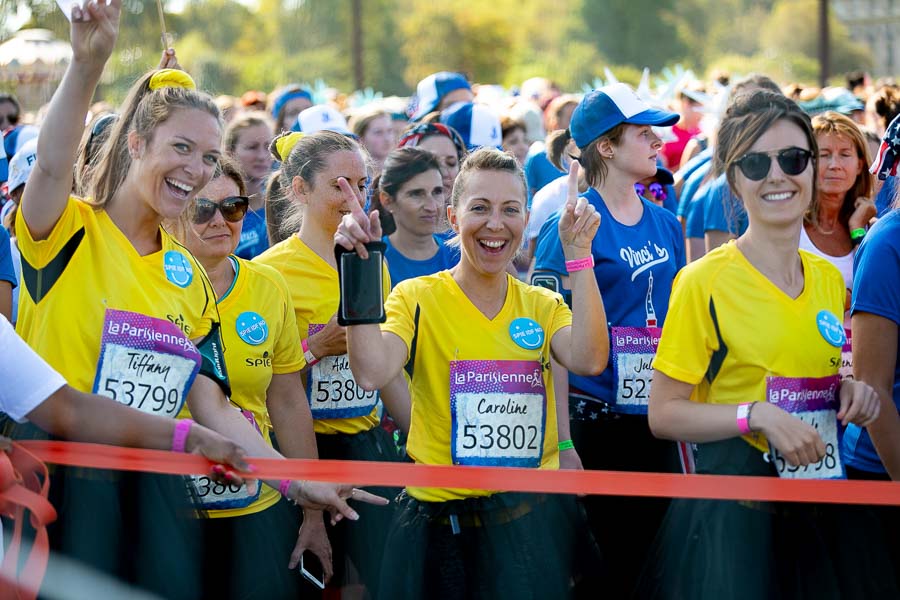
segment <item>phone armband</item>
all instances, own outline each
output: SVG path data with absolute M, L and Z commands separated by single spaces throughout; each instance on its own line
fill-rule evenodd
M 364 244 L 370 256 L 363 261 L 355 251 L 349 251 L 341 246 L 334 247 L 340 288 L 340 301 L 337 313 L 338 324 L 342 326 L 383 323 L 386 319 L 383 290 L 383 259 L 386 246 L 383 242 L 377 241 Z
M 224 346 L 222 341 L 220 325 L 217 321 L 212 327 L 209 333 L 197 344 L 197 348 L 201 355 L 202 359 L 199 373 L 208 377 L 218 384 L 227 397 L 231 396 L 230 383 L 224 358 Z

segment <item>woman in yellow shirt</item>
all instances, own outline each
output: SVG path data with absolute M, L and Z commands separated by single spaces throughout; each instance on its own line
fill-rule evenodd
M 396 448 L 388 433 L 378 426 L 377 410 L 379 399 L 383 399 L 390 413 L 402 429 L 408 428 L 408 394 L 403 377 L 399 375 L 376 390 L 366 390 L 357 385 L 349 365 L 344 328 L 337 325 L 336 316 L 339 300 L 339 289 L 333 238 L 342 215 L 363 205 L 368 177 L 364 152 L 352 138 L 330 131 L 322 131 L 309 135 L 291 133 L 280 136 L 272 144 L 273 156 L 281 162 L 281 186 L 291 210 L 281 227 L 294 233 L 256 258 L 254 262 L 272 267 L 284 277 L 290 291 L 307 364 L 306 384 L 320 459 L 398 461 Z M 334 586 L 349 584 L 345 560 L 352 563 L 361 583 L 374 594 L 381 558 L 380 548 L 386 534 L 390 512 L 381 509 L 363 514 L 362 523 L 349 528 L 342 524 L 328 534 L 333 547 Z M 341 178 L 351 183 L 354 198 L 345 197 L 337 182 Z M 385 266 L 383 271 L 384 293 L 390 291 L 390 278 Z M 381 489 L 380 495 L 395 494 L 398 490 Z
M 590 245 L 601 218 L 585 199 L 576 199 L 577 185 L 573 185 L 559 228 L 575 300 L 571 311 L 557 293 L 522 283 L 507 273 L 506 267 L 519 248 L 526 223 L 526 188 L 524 176 L 512 155 L 483 148 L 467 158 L 454 186 L 448 216 L 461 248 L 461 261 L 451 270 L 401 282 L 386 301 L 386 324 L 348 327 L 348 344 L 352 371 L 364 389 L 376 389 L 405 369 L 410 376 L 412 407 L 407 452 L 419 464 L 491 465 L 549 469 L 559 468 L 555 397 L 550 369 L 551 357 L 576 374 L 596 375 L 605 367 L 609 348 L 604 307 L 591 268 Z M 591 544 L 577 546 L 587 530 L 572 498 L 475 490 L 407 488 L 385 549 L 382 585 L 392 582 L 391 598 L 467 597 L 565 598 L 571 594 L 570 582 L 593 554 Z M 355 208 L 342 222 L 334 241 L 367 257 L 363 243 L 382 238 L 376 210 L 367 216 Z
M 103 157 L 93 173 L 90 200 L 70 196 L 73 166 L 87 108 L 117 39 L 121 0 L 72 6 L 72 60 L 52 100 L 38 140 L 38 157 L 16 218 L 25 284 L 20 299 L 20 335 L 77 390 L 102 394 L 138 410 L 174 418 L 187 406 L 199 422 L 236 440 L 253 456 L 280 457 L 227 401 L 228 379 L 224 367 L 214 291 L 197 261 L 160 226 L 162 220 L 176 218 L 211 177 L 220 154 L 221 126 L 218 110 L 208 95 L 195 91 L 193 81 L 183 72 L 164 69 L 146 74 L 135 83 L 102 151 Z M 198 539 L 177 508 L 187 499 L 181 477 L 121 475 L 117 473 L 58 469 L 54 478 L 54 504 L 62 509 L 51 535 L 56 547 L 90 565 L 171 598 L 199 597 L 202 584 L 197 578 Z M 284 491 L 298 502 L 318 497 L 312 506 L 341 505 L 352 490 L 310 483 L 285 482 Z
M 279 433 L 279 448 L 285 455 L 294 458 L 317 458 L 312 422 L 300 375 L 304 361 L 291 300 L 284 278 L 272 268 L 234 256 L 248 208 L 247 190 L 236 162 L 221 157 L 213 178 L 200 192 L 177 229 L 186 246 L 205 269 L 216 294 L 226 353 L 225 360 L 232 391 L 231 400 L 267 442 L 273 429 Z M 323 565 L 327 577 L 331 571 L 330 551 L 321 512 L 308 510 L 289 570 L 284 568 L 294 544 L 300 516 L 274 488 L 264 485 L 252 494 L 246 486 L 219 486 L 206 477 L 193 477 L 198 498 L 210 519 L 204 522 L 205 561 L 207 565 L 206 594 L 222 598 L 245 598 L 257 593 L 270 597 L 296 596 L 299 590 L 299 573 L 295 568 L 303 549 L 313 550 Z
M 719 129 L 716 154 L 732 189 L 745 205 L 751 224 L 745 234 L 686 267 L 676 279 L 656 359 L 648 422 L 655 436 L 691 443 L 686 451 L 695 472 L 803 478 L 844 478 L 844 470 L 838 448 L 841 427 L 851 422 L 864 426 L 878 415 L 878 401 L 871 387 L 861 382 L 840 381 L 845 285 L 839 272 L 827 261 L 798 249 L 803 217 L 815 197 L 817 144 L 809 119 L 793 101 L 765 90 L 741 97 L 730 107 Z M 895 597 L 894 582 L 876 576 L 879 560 L 877 538 L 866 512 L 833 507 L 676 499 L 672 503 L 657 540 L 658 550 L 646 567 L 639 596 L 657 598 L 806 598 Z

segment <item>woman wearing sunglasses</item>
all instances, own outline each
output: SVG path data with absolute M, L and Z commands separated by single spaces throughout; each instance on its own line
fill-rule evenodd
M 843 478 L 845 471 L 839 451 L 839 430 L 849 423 L 867 425 L 878 415 L 878 399 L 871 387 L 861 382 L 840 381 L 838 373 L 844 336 L 842 323 L 845 289 L 841 274 L 828 262 L 798 248 L 803 218 L 815 198 L 817 142 L 808 117 L 794 102 L 778 94 L 762 91 L 738 98 L 728 110 L 719 130 L 715 158 L 722 166 L 729 184 L 748 212 L 749 228 L 744 234 L 686 267 L 676 280 L 656 359 L 648 419 L 655 436 L 686 442 L 691 472 L 800 479 Z M 898 595 L 869 512 L 845 507 L 675 499 L 671 505 L 641 587 L 642 598 L 868 598 Z
M 38 140 L 38 157 L 18 211 L 16 227 L 25 283 L 20 299 L 19 332 L 32 348 L 63 375 L 74 389 L 104 395 L 138 410 L 171 418 L 190 415 L 202 424 L 237 441 L 252 456 L 280 457 L 227 401 L 228 379 L 222 364 L 222 346 L 214 292 L 200 264 L 160 226 L 164 219 L 177 219 L 212 176 L 220 153 L 222 128 L 217 107 L 184 72 L 167 69 L 147 73 L 134 84 L 109 135 L 91 181 L 90 199 L 71 195 L 74 162 L 87 108 L 117 39 L 121 0 L 105 0 L 72 7 L 72 59 L 52 101 Z M 53 476 L 54 504 L 65 507 L 50 533 L 56 550 L 168 598 L 201 597 L 198 538 L 182 510 L 188 499 L 181 476 L 137 475 L 58 468 Z M 299 502 L 322 490 L 349 517 L 356 515 L 339 499 L 351 496 L 350 487 L 325 489 L 314 483 L 286 482 L 283 490 Z M 22 426 L 20 435 L 38 435 Z
M 278 434 L 279 450 L 290 458 L 317 458 L 312 422 L 300 374 L 304 359 L 289 292 L 282 276 L 270 267 L 239 258 L 233 254 L 238 245 L 249 202 L 244 181 L 236 163 L 221 157 L 213 177 L 201 191 L 177 227 L 179 237 L 205 270 L 215 291 L 225 347 L 225 362 L 232 388 L 231 400 L 268 444 L 273 430 Z M 306 512 L 299 541 L 294 534 L 299 525 L 299 514 L 275 489 L 264 484 L 251 491 L 246 486 L 217 485 L 207 477 L 193 477 L 200 504 L 210 518 L 204 522 L 206 581 L 205 595 L 226 598 L 246 598 L 255 593 L 277 598 L 294 597 L 299 593 L 299 573 L 295 568 L 302 550 L 310 550 L 318 557 L 328 578 L 331 571 L 330 549 L 320 511 Z M 297 541 L 297 547 L 288 569 L 284 568 Z
M 593 270 L 606 307 L 610 331 L 610 357 L 604 372 L 596 376 L 569 375 L 569 405 L 572 437 L 563 453 L 578 454 L 584 468 L 658 472 L 675 470 L 677 462 L 675 444 L 652 437 L 646 415 L 652 373 L 649 367 L 666 314 L 672 282 L 678 270 L 686 263 L 681 227 L 672 213 L 638 196 L 635 184 L 657 175 L 657 160 L 663 144 L 651 126 L 672 126 L 679 115 L 650 108 L 625 84 L 614 84 L 589 93 L 574 110 L 569 128 L 552 145 L 561 149 L 570 136 L 578 149 L 578 159 L 589 187 L 584 195 L 603 217 L 592 243 Z M 592 530 L 616 577 L 610 581 L 610 596 L 625 597 L 635 584 L 646 554 L 666 510 L 667 500 L 605 497 L 587 497 L 585 503 Z M 565 261 L 557 226 L 560 216 L 558 212 L 545 222 L 536 244 L 535 271 L 554 274 L 567 288 Z M 610 519 L 610 515 L 623 515 L 627 517 Z

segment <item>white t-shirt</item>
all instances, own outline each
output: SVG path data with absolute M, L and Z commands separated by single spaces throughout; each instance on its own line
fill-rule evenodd
M 4 358 L 0 362 L 0 403 L 0 412 L 5 413 L 18 422 L 27 421 L 25 416 L 65 384 L 65 379 L 51 367 L 26 344 L 16 333 L 9 321 L 4 317 L 0 317 L 0 352 Z
M 799 248 L 805 250 L 825 259 L 838 268 L 844 279 L 846 289 L 853 290 L 853 267 L 855 254 L 855 250 L 844 256 L 832 256 L 824 253 L 816 247 L 809 237 L 806 231 L 805 226 L 801 225 L 801 232 Z
M 549 217 L 558 211 L 566 203 L 568 190 L 567 183 L 568 175 L 564 175 L 552 181 L 536 192 L 534 196 L 524 237 L 526 241 L 537 238 L 543 225 Z

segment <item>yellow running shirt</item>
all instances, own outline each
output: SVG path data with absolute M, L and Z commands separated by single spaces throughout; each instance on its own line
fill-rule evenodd
M 282 276 L 272 268 L 262 264 L 256 264 L 233 256 L 229 258 L 235 268 L 235 279 L 231 287 L 218 302 L 224 344 L 227 349 L 225 356 L 232 392 L 231 400 L 238 406 L 267 442 L 271 443 L 270 426 L 266 401 L 268 389 L 273 375 L 297 372 L 305 365 L 289 290 Z M 256 500 L 249 496 L 245 486 L 228 486 L 217 484 L 205 476 L 193 478 L 200 501 L 207 508 L 209 517 L 230 517 L 257 513 L 275 504 L 280 496 L 278 491 L 263 484 Z M 210 509 L 225 506 L 232 507 L 221 510 Z
M 77 390 L 101 393 L 143 411 L 172 417 L 178 413 L 199 366 L 199 354 L 188 339 L 202 338 L 218 320 L 214 292 L 202 267 L 187 250 L 160 228 L 162 250 L 142 257 L 104 211 L 74 197 L 70 197 L 60 218 L 45 241 L 33 241 L 21 211 L 17 213 L 18 242 L 22 257 L 22 292 L 20 296 L 18 333 Z
M 436 465 L 489 465 L 557 469 L 559 465 L 556 408 L 550 368 L 550 340 L 559 330 L 572 324 L 572 314 L 560 296 L 543 288 L 527 285 L 508 275 L 507 300 L 495 318 L 489 321 L 470 301 L 447 270 L 402 282 L 393 290 L 386 303 L 387 322 L 380 327 L 399 336 L 408 348 L 412 410 L 407 452 L 418 463 Z M 489 495 L 489 491 L 453 489 L 409 488 L 408 493 L 419 500 L 433 502 Z
M 731 404 L 767 400 L 767 377 L 818 378 L 836 375 L 841 364 L 841 339 L 828 340 L 829 330 L 819 323 L 830 313 L 843 335 L 840 317 L 844 312 L 845 289 L 841 274 L 832 264 L 803 250 L 799 250 L 804 274 L 804 288 L 799 297 L 793 300 L 752 266 L 732 241 L 682 269 L 675 279 L 667 317 L 653 367 L 674 379 L 695 385 L 691 400 L 704 403 Z M 744 439 L 763 452 L 769 451 L 764 435 L 749 434 Z
M 339 305 L 340 291 L 337 271 L 296 236 L 293 235 L 255 258 L 254 261 L 273 267 L 284 276 L 291 294 L 301 339 L 305 339 L 323 327 L 336 313 Z M 325 357 L 308 369 L 306 384 L 316 434 L 354 434 L 370 430 L 378 424 L 376 409 L 379 397 L 377 392 L 366 392 L 357 386 L 350 370 L 348 356 Z M 390 292 L 390 278 L 386 265 L 383 269 L 383 283 L 385 298 Z

